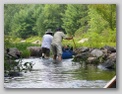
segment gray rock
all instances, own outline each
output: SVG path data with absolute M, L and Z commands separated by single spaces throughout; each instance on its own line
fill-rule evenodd
M 21 56 L 21 52 L 16 48 L 11 48 L 7 49 L 7 53 L 10 57 L 11 56 L 15 58 L 19 58 Z
M 41 51 L 42 53 L 41 48 L 41 47 L 40 47 L 33 46 L 29 47 L 26 49 L 30 51 L 30 56 L 35 56 L 40 57 L 41 55 Z
M 110 59 L 109 59 L 102 64 L 101 65 L 106 68 L 110 69 L 114 68 L 114 64 L 116 64 Z
M 103 52 L 102 51 L 98 49 L 94 49 L 91 53 L 92 57 L 93 56 L 99 57 L 103 55 Z
M 97 61 L 97 57 L 88 57 L 87 62 L 90 63 L 95 63 L 93 62 Z

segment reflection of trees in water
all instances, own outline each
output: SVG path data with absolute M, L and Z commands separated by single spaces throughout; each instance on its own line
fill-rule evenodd
M 109 80 L 115 75 L 115 71 L 113 70 L 114 71 L 106 70 L 102 70 L 97 68 L 97 65 L 90 64 L 86 64 L 84 61 L 81 65 L 81 67 L 75 71 L 76 73 L 75 78 L 77 79 L 90 80 Z

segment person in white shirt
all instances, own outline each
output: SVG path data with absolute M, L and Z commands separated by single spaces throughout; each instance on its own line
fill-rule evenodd
M 62 59 L 62 39 L 66 39 L 69 40 L 74 38 L 72 37 L 67 37 L 61 29 L 62 28 L 57 28 L 57 29 L 53 37 L 51 45 L 52 50 L 53 54 L 53 59 L 56 60 L 58 58 L 59 63 Z
M 53 37 L 53 31 L 52 33 L 51 29 L 48 29 L 42 39 L 42 46 L 41 44 L 42 52 L 42 58 L 49 58 L 50 54 L 50 50 Z

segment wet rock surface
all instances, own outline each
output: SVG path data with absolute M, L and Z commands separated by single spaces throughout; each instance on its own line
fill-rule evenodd
M 80 48 L 74 50 L 74 54 L 75 53 L 73 61 L 82 62 L 84 62 L 92 64 L 100 64 L 104 67 L 107 68 L 111 68 L 109 69 L 114 68 L 115 68 L 116 62 L 116 48 L 114 47 L 106 46 L 104 47 L 99 49 L 93 48 L 84 47 Z

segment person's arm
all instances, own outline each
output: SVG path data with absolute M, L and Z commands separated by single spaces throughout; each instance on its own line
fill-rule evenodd
M 72 37 L 70 37 L 66 36 L 63 32 L 62 35 L 63 33 L 63 38 L 67 40 L 70 40 L 74 38 Z
M 73 37 L 67 37 L 64 39 L 69 40 L 73 39 Z

